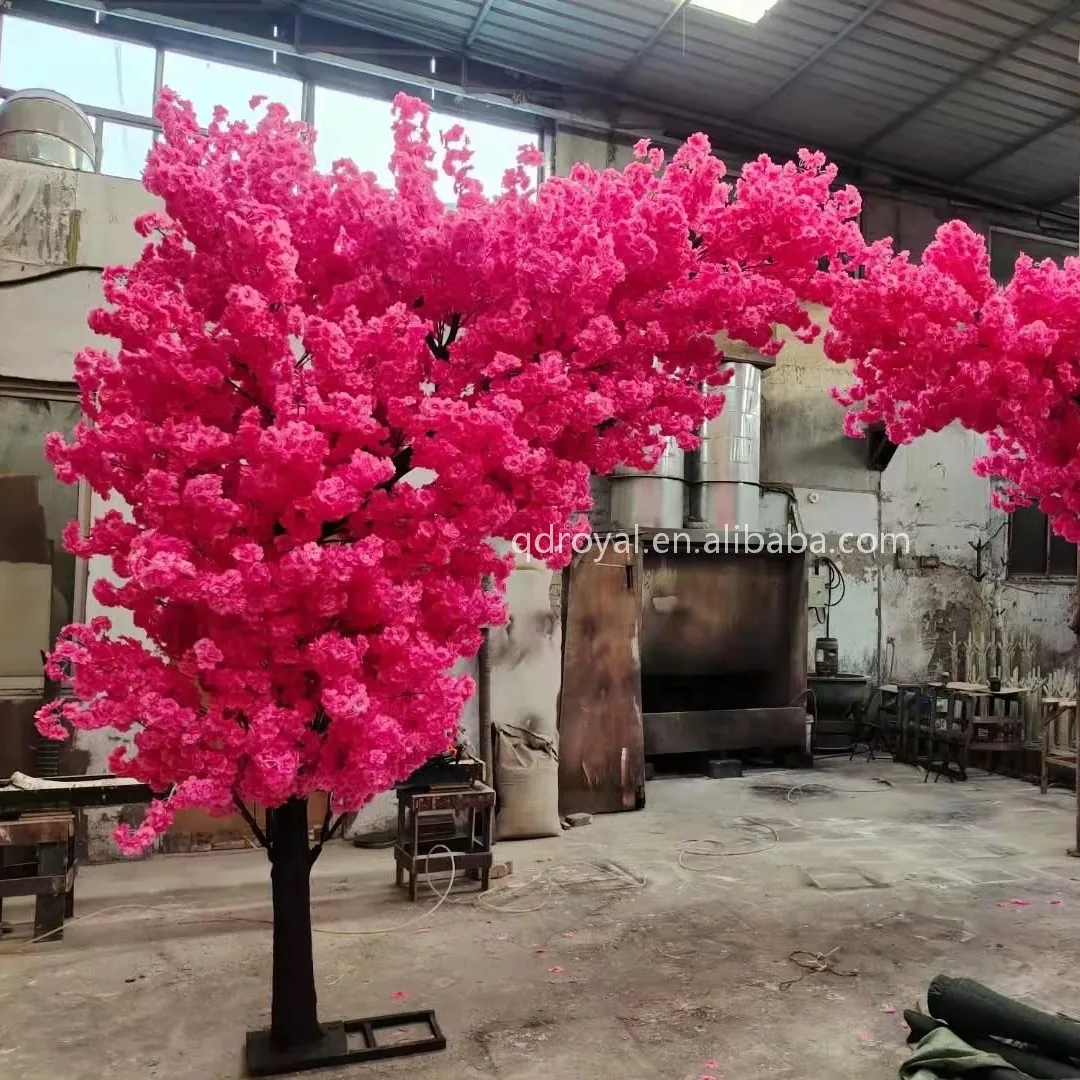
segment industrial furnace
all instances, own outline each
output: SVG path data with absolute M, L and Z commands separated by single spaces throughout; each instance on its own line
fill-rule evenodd
M 645 757 L 688 754 L 705 755 L 755 751 L 801 757 L 807 753 L 807 556 L 789 536 L 794 494 L 759 482 L 762 369 L 772 363 L 765 358 L 736 362 L 720 416 L 702 426 L 700 449 L 687 455 L 670 445 L 653 470 L 619 469 L 611 483 L 611 530 L 596 537 L 596 546 L 575 559 L 563 578 L 563 674 L 560 701 L 560 804 L 563 812 L 628 810 L 644 804 Z
M 755 750 L 805 754 L 807 733 L 804 697 L 807 673 L 806 553 L 772 543 L 761 553 L 743 546 L 717 550 L 693 533 L 683 533 L 677 547 L 662 533 L 643 538 L 640 651 L 644 748 L 646 756 L 720 753 Z

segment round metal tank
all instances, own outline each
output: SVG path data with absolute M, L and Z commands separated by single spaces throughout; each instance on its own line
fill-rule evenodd
M 733 380 L 723 387 L 709 388 L 709 392 L 724 395 L 726 400 L 720 416 L 704 424 L 700 432 L 701 445 L 693 460 L 690 476 L 690 517 L 715 531 L 738 528 L 745 532 L 755 532 L 759 526 L 760 486 L 761 371 L 750 363 L 735 363 Z
M 618 467 L 611 477 L 611 521 L 614 528 L 631 531 L 635 526 L 647 529 L 682 529 L 684 522 L 685 478 L 685 455 L 673 439 L 668 439 L 663 454 L 654 469 L 646 471 L 625 466 Z
M 86 171 L 94 170 L 94 132 L 89 119 L 76 104 L 64 95 L 44 89 L 28 89 L 14 93 L 0 104 L 0 158 Z

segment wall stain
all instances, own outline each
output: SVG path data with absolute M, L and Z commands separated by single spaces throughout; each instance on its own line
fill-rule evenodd
M 489 637 L 489 652 L 493 668 L 511 670 L 520 666 L 532 656 L 543 649 L 554 637 L 559 626 L 559 618 L 550 610 L 546 612 L 532 612 L 523 616 L 512 617 L 503 628 L 493 629 Z

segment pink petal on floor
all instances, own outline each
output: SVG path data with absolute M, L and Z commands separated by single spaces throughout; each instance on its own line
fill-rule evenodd
M 718 1064 L 715 1060 L 711 1060 L 706 1063 L 706 1069 L 712 1071 L 718 1069 Z
M 549 950 L 545 947 L 541 946 L 534 946 L 534 952 L 540 954 L 545 953 Z
M 1014 898 L 1008 902 L 1013 906 L 1018 907 L 1022 907 L 1031 906 L 1031 902 L 1024 899 Z
M 716 1077 L 709 1075 L 704 1075 L 699 1078 L 699 1080 L 716 1080 Z
M 872 1041 L 872 1036 L 868 1033 L 864 1032 L 859 1036 L 861 1040 L 867 1042 Z
M 406 992 L 398 990 L 392 993 L 391 996 L 393 1000 L 398 1001 L 404 1001 L 408 998 Z
M 557 975 L 563 973 L 564 969 L 558 966 L 549 968 L 549 974 Z
M 1057 906 L 1062 906 L 1062 901 L 1059 899 L 1053 899 L 1048 902 L 1052 905 Z
M 883 1010 L 887 1015 L 893 1015 L 897 1013 L 896 1008 L 891 1006 L 885 1006 Z

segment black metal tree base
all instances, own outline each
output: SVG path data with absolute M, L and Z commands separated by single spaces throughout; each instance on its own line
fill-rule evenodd
M 248 1075 L 252 1077 L 267 1077 L 331 1067 L 335 1067 L 441 1051 L 446 1049 L 447 1041 L 440 1029 L 433 1010 L 336 1022 L 323 1026 L 323 1038 L 317 1042 L 288 1050 L 280 1050 L 272 1044 L 270 1030 L 247 1033 L 246 1060 Z M 418 1039 L 386 1045 L 378 1045 L 377 1031 L 424 1024 L 431 1034 Z M 353 1049 L 349 1048 L 349 1035 L 361 1037 L 364 1045 Z

